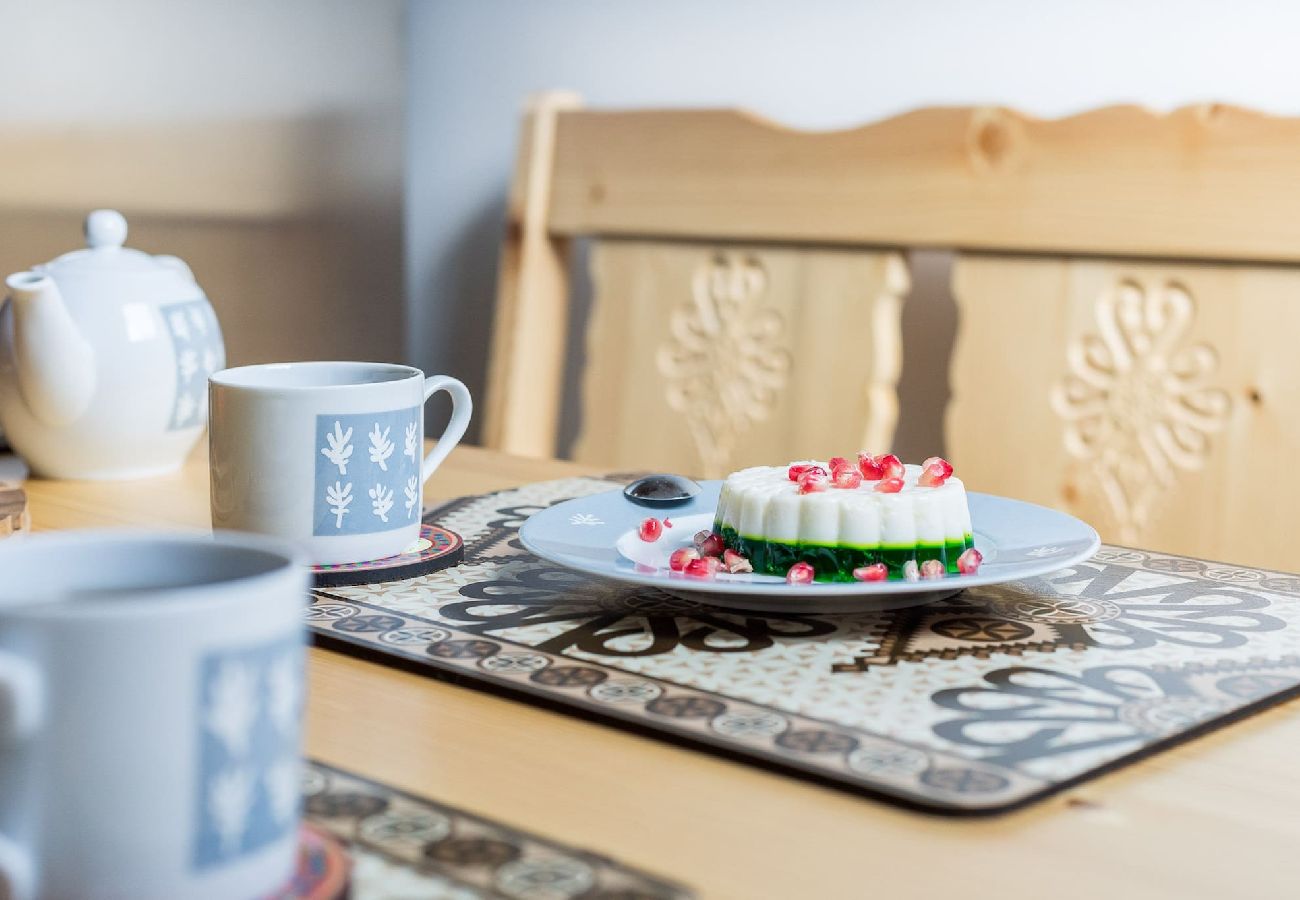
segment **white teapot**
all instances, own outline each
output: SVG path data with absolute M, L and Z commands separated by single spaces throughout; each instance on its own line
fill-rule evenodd
M 126 219 L 114 210 L 96 210 L 85 219 L 87 249 L 69 252 L 46 264 L 7 278 L 11 296 L 0 310 L 0 429 L 37 475 L 60 478 L 119 479 L 146 477 L 177 469 L 200 436 L 207 419 L 207 375 L 225 366 L 224 346 L 215 313 L 184 262 L 174 257 L 152 255 L 123 247 L 127 232 Z

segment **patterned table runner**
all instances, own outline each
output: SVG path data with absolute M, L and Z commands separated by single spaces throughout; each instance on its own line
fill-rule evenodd
M 518 898 L 522 900 L 676 900 L 693 896 L 686 889 L 588 852 L 568 847 L 494 823 L 453 808 L 404 793 L 317 762 L 308 761 L 304 772 L 304 815 L 309 822 L 347 842 L 352 860 L 350 895 L 355 900 L 478 900 L 482 898 Z
M 319 643 L 800 775 L 932 811 L 975 814 L 1012 808 L 1290 697 L 1300 688 L 1300 577 L 1106 545 L 1093 559 L 1042 578 L 968 591 L 929 606 L 873 614 L 779 615 L 723 611 L 654 590 L 603 582 L 539 561 L 520 547 L 517 530 L 528 514 L 560 501 L 611 489 L 611 481 L 584 478 L 547 482 L 452 502 L 426 515 L 465 538 L 465 563 L 452 569 L 407 581 L 317 591 L 306 615 Z

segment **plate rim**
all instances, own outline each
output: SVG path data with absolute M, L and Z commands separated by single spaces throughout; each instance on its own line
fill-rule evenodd
M 1032 508 L 1073 521 L 1092 534 L 1087 549 L 1057 557 L 1045 557 L 1040 561 L 1019 562 L 1014 573 L 948 577 L 954 580 L 903 582 L 826 582 L 796 585 L 780 582 L 759 583 L 706 580 L 677 581 L 658 574 L 599 571 L 562 560 L 539 549 L 527 534 L 529 526 L 537 517 L 576 503 L 614 494 L 621 496 L 622 486 L 610 490 L 567 499 L 530 515 L 521 526 L 518 533 L 521 544 L 531 553 L 544 561 L 597 578 L 631 585 L 690 593 L 700 599 L 712 595 L 733 595 L 770 598 L 857 597 L 864 599 L 934 592 L 959 581 L 962 588 L 991 586 L 1049 574 L 1092 557 L 1100 549 L 1101 541 L 1096 529 L 1076 516 L 1044 505 L 984 492 L 968 491 L 968 497 L 984 498 Z M 996 542 L 996 532 L 977 526 L 976 533 L 983 533 Z M 722 484 L 720 478 L 700 482 L 702 487 Z

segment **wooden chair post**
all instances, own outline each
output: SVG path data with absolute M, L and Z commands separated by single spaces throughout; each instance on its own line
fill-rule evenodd
M 494 329 L 489 368 L 483 440 L 486 446 L 523 456 L 548 457 L 555 453 L 563 380 L 568 299 L 567 238 L 550 234 L 548 226 L 557 119 L 559 112 L 580 107 L 580 97 L 570 92 L 546 92 L 531 99 L 523 124 L 509 199 L 505 237 L 500 264 Z

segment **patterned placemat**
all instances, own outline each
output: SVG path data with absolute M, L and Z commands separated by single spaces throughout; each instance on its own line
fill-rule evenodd
M 417 797 L 311 760 L 304 771 L 304 815 L 307 822 L 347 842 L 352 860 L 350 895 L 355 900 L 477 900 L 481 898 L 518 898 L 522 900 L 678 900 L 693 896 L 688 889 L 595 854 L 556 843 L 424 798 Z
M 398 583 L 317 591 L 306 615 L 319 643 L 687 744 L 931 811 L 975 814 L 1007 810 L 1285 699 L 1300 689 L 1300 577 L 1106 545 L 1093 559 L 1042 578 L 968 591 L 932 605 L 876 614 L 779 615 L 722 611 L 656 591 L 594 580 L 535 559 L 519 545 L 517 530 L 528 514 L 557 502 L 610 489 L 611 481 L 569 478 L 453 502 L 425 516 L 457 531 L 466 541 L 465 563 L 452 569 Z

